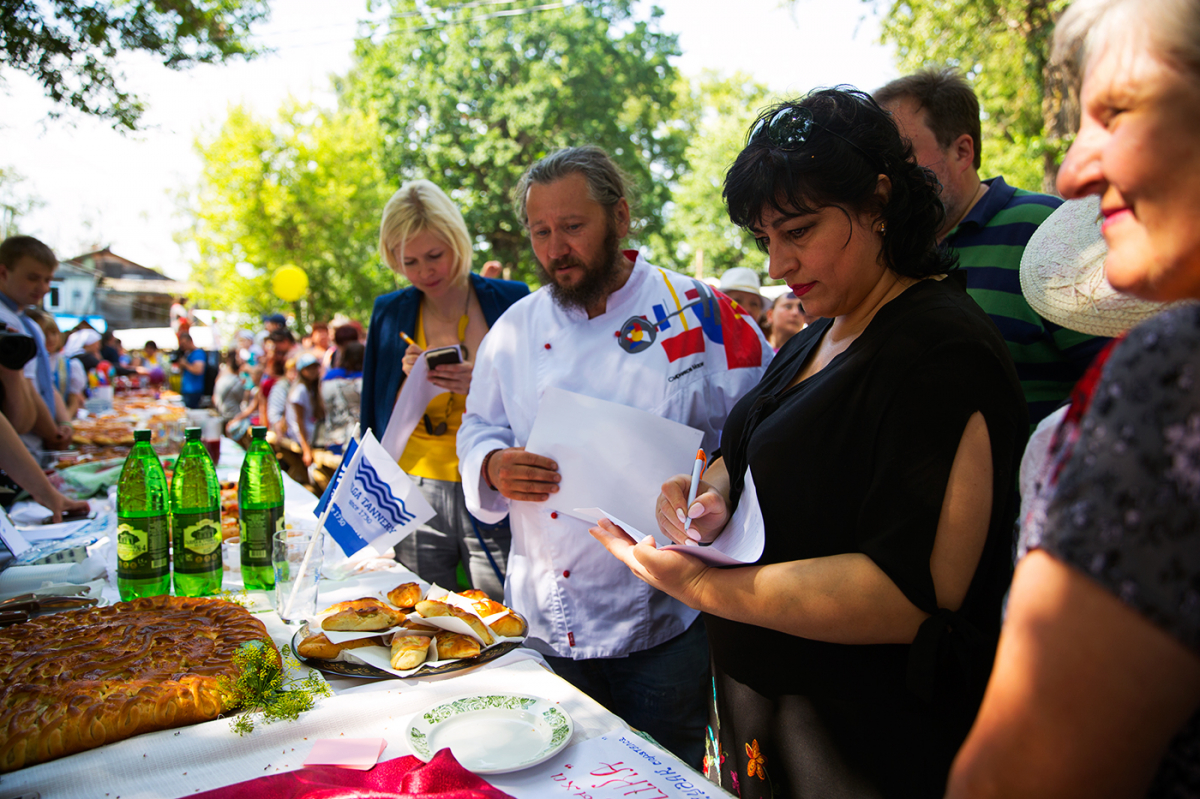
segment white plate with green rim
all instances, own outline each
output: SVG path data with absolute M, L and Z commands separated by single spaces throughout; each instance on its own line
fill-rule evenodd
M 566 746 L 572 737 L 573 723 L 566 711 L 557 704 L 541 698 L 504 694 L 488 694 L 471 696 L 445 701 L 415 715 L 405 731 L 406 739 L 413 753 L 427 763 L 437 751 L 448 747 L 463 767 L 476 774 L 497 774 L 515 771 L 544 762 Z

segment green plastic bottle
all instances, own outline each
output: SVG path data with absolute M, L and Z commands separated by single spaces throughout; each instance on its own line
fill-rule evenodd
M 170 593 L 168 494 L 166 477 L 158 457 L 151 445 L 151 430 L 135 430 L 135 443 L 126 460 L 119 478 L 117 500 L 118 527 L 117 531 L 118 589 L 122 601 Z
M 274 452 L 266 440 L 267 428 L 253 426 L 251 443 L 242 465 L 238 489 L 238 502 L 241 536 L 240 553 L 242 578 L 246 589 L 274 589 L 274 573 L 271 559 L 272 539 L 275 532 L 284 529 L 283 492 L 282 478 Z
M 177 596 L 199 597 L 217 594 L 221 589 L 223 564 L 221 546 L 220 486 L 212 460 L 200 437 L 201 430 L 198 426 L 185 429 L 185 442 L 176 464 L 170 487 L 172 533 L 172 553 L 174 592 Z

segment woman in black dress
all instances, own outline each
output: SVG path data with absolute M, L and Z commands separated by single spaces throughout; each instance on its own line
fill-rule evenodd
M 994 325 L 963 290 L 941 279 L 954 264 L 934 242 L 943 214 L 933 174 L 911 163 L 911 148 L 883 109 L 857 90 L 823 90 L 764 112 L 726 178 L 725 195 L 733 221 L 750 229 L 770 256 L 771 277 L 785 279 L 816 322 L 784 344 L 759 386 L 735 406 L 695 503 L 687 507 L 688 476 L 666 482 L 658 504 L 659 526 L 676 542 L 710 542 L 721 534 L 738 503 L 758 502 L 766 530 L 765 550 L 756 564 L 714 569 L 687 555 L 636 542 L 605 520 L 592 533 L 643 579 L 704 612 L 713 655 L 714 699 L 706 766 L 710 778 L 742 796 L 942 796 L 950 763 L 978 708 L 998 635 L 1000 604 L 1011 574 L 1014 475 L 1028 429 L 1025 403 L 1006 347 Z

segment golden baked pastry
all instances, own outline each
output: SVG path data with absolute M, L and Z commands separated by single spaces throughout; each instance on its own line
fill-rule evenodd
M 134 442 L 134 425 L 126 421 L 118 420 L 113 417 L 91 417 L 86 419 L 81 419 L 74 422 L 72 433 L 72 442 L 78 445 L 91 445 L 107 447 L 120 446 L 132 446 Z
M 422 635 L 395 635 L 391 642 L 391 655 L 390 660 L 392 668 L 399 670 L 406 670 L 413 669 L 425 662 L 432 638 Z
M 388 592 L 387 597 L 392 604 L 400 608 L 413 608 L 421 600 L 422 596 L 420 585 L 414 582 L 408 582 L 400 585 Z
M 364 598 L 356 600 L 338 603 L 329 607 L 326 612 L 334 612 L 321 621 L 322 630 L 337 631 L 381 631 L 400 625 L 406 618 L 405 614 L 374 598 Z
M 467 658 L 479 655 L 481 650 L 479 642 L 470 636 L 445 631 L 438 633 L 436 640 L 437 651 L 439 660 Z
M 457 593 L 461 596 L 475 600 L 490 600 L 490 596 L 484 591 L 480 589 L 468 589 Z
M 296 646 L 297 652 L 305 658 L 314 658 L 324 660 L 335 660 L 342 651 L 354 649 L 366 646 L 382 645 L 380 638 L 376 636 L 348 641 L 341 643 L 333 643 L 323 632 L 307 637 Z
M 494 638 L 485 624 L 475 615 L 450 604 L 434 600 L 425 600 L 417 604 L 416 610 L 419 615 L 426 618 L 442 616 L 448 616 L 458 618 L 466 622 L 482 642 L 484 646 L 489 646 L 494 642 Z
M 258 640 L 278 659 L 278 653 L 263 624 L 238 605 L 216 599 L 161 596 L 45 616 L 0 630 L 0 772 L 12 771 L 148 732 L 211 720 L 233 709 L 234 654 L 241 645 Z
M 423 624 L 407 619 L 399 626 L 405 629 L 425 633 L 423 632 L 437 633 L 441 628 Z
M 480 599 L 473 602 L 476 612 L 483 618 L 507 611 L 507 615 L 503 616 L 487 624 L 489 628 L 499 635 L 505 637 L 520 637 L 525 635 L 527 628 L 525 620 L 518 614 L 500 603 L 487 599 Z

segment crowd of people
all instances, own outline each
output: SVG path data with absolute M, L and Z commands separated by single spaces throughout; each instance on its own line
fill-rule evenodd
M 364 350 L 362 325 L 346 318 L 335 323 L 331 336 L 330 323 L 318 322 L 298 338 L 290 329 L 287 317 L 277 313 L 263 316 L 263 328 L 256 334 L 245 328 L 236 332 L 234 344 L 226 350 L 208 395 L 197 396 L 199 404 L 210 405 L 222 419 L 226 435 L 237 442 L 247 440 L 251 425 L 265 425 L 272 431 L 285 467 L 300 482 L 310 484 L 315 451 L 322 449 L 339 455 L 358 427 L 361 403 Z
M 438 518 L 412 538 L 402 559 L 425 577 L 456 557 L 505 569 L 505 600 L 530 618 L 530 640 L 556 671 L 741 796 L 1195 795 L 1194 714 L 1200 701 L 1195 640 L 1197 418 L 1194 307 L 1163 309 L 1162 301 L 1200 298 L 1200 248 L 1186 219 L 1193 189 L 1199 10 L 1183 1 L 1078 0 L 1063 20 L 1059 47 L 1075 56 L 1085 103 L 1083 127 L 1058 181 L 1069 202 L 981 176 L 979 107 L 967 81 L 950 70 L 927 70 L 892 82 L 871 96 L 844 88 L 818 91 L 763 112 L 724 181 L 730 217 L 753 233 L 789 290 L 768 306 L 752 270 L 723 274 L 719 338 L 702 326 L 659 323 L 656 345 L 622 333 L 625 319 L 657 319 L 705 289 L 620 247 L 630 227 L 627 189 L 609 157 L 592 147 L 567 148 L 532 164 L 513 193 L 541 272 L 541 291 L 477 277 L 462 263 L 467 231 L 446 195 L 428 182 L 406 183 L 389 204 L 381 226 L 380 256 L 413 285 L 377 301 L 367 349 L 365 427 L 385 428 L 396 391 L 427 348 L 458 345 L 464 362 L 432 369 L 429 379 L 452 394 L 432 400 L 400 459 L 438 509 Z M 709 544 L 748 506 L 764 519 L 765 551 L 755 564 L 723 569 L 629 536 L 607 520 L 590 530 L 614 558 L 582 539 L 584 524 L 545 505 L 561 478 L 555 461 L 524 449 L 542 394 L 551 386 L 618 401 L 701 429 L 710 463 L 692 503 L 686 474 L 664 484 L 657 508 L 660 529 L 679 544 Z M 1099 215 L 1111 248 L 1107 272 L 1117 288 L 1151 300 L 1136 320 L 1095 303 L 1096 276 L 1068 258 L 1065 272 L 1024 287 L 1052 247 L 1029 245 L 1042 224 L 1052 245 L 1074 241 Z M 1067 316 L 1042 300 L 1063 287 L 1086 300 Z M 1022 498 L 1022 559 L 1013 582 L 1014 525 Z M 1090 193 L 1102 196 L 1090 218 L 1074 206 Z M 1014 492 L 1023 455 L 1036 476 Z
M 427 581 L 453 587 L 459 563 L 470 585 L 503 597 L 529 620 L 528 641 L 557 672 L 738 796 L 1200 796 L 1200 602 L 1200 392 L 1200 235 L 1191 220 L 1200 192 L 1200 6 L 1193 0 L 1075 0 L 1059 22 L 1054 45 L 1081 92 L 1082 125 L 1057 177 L 1062 199 L 982 177 L 979 107 L 968 81 L 951 69 L 922 70 L 867 94 L 849 87 L 819 90 L 762 111 L 723 180 L 730 220 L 752 233 L 786 291 L 769 302 L 753 269 L 729 269 L 717 290 L 622 247 L 632 230 L 629 185 L 607 152 L 590 145 L 555 150 L 529 166 L 512 195 L 540 271 L 540 290 L 499 278 L 496 263 L 471 271 L 472 233 L 446 191 L 425 179 L 405 182 L 382 209 L 378 254 L 409 286 L 376 299 L 364 345 L 354 325 L 317 325 L 299 342 L 280 315 L 228 351 L 211 398 L 235 438 L 257 419 L 296 442 L 306 467 L 315 448 L 344 444 L 356 424 L 383 438 L 402 386 L 419 377 L 434 387 L 396 456 L 437 514 L 397 547 L 396 558 Z M 667 480 L 654 508 L 661 533 L 685 547 L 712 544 L 744 518 L 761 518 L 765 546 L 756 562 L 724 568 L 630 535 L 608 519 L 593 525 L 549 508 L 562 478 L 555 460 L 525 449 L 543 396 L 552 387 L 617 402 L 699 429 L 709 463 L 692 498 L 690 474 Z M 50 440 L 60 435 L 57 390 L 79 384 L 78 370 L 49 362 L 60 341 L 20 318 L 37 291 L 18 286 L 23 267 L 0 249 L 0 290 L 7 329 L 37 339 L 26 373 L 0 370 L 9 420 Z M 87 334 L 64 346 L 100 358 L 104 342 Z
M 247 439 L 251 424 L 269 425 L 275 432 L 287 460 L 296 449 L 292 474 L 307 483 L 315 449 L 326 449 L 338 454 L 357 429 L 360 408 L 365 329 L 359 323 L 341 316 L 330 334 L 330 323 L 317 322 L 298 339 L 288 328 L 288 318 L 276 313 L 263 317 L 263 329 L 256 334 L 241 329 L 217 366 L 214 354 L 199 348 L 191 336 L 196 322 L 185 297 L 178 297 L 170 311 L 172 340 L 164 351 L 155 340 L 146 340 L 140 350 L 129 351 L 106 324 L 100 332 L 85 318 L 70 330 L 61 330 L 55 317 L 41 307 L 58 263 L 52 249 L 34 237 L 16 234 L 0 242 L 0 326 L 5 334 L 0 369 L 10 369 L 5 375 L 4 416 L 23 446 L 8 453 L 11 469 L 1 466 L 8 476 L 0 485 L 0 492 L 9 502 L 21 487 L 29 488 L 29 480 L 14 483 L 14 473 L 31 474 L 41 452 L 66 448 L 72 441 L 72 426 L 88 398 L 97 396 L 97 389 L 116 386 L 177 386 L 183 404 L 189 409 L 213 408 L 232 439 Z M 28 357 L 18 363 L 6 352 L 22 353 L 29 346 Z M 57 508 L 65 500 L 55 497 L 51 503 Z

